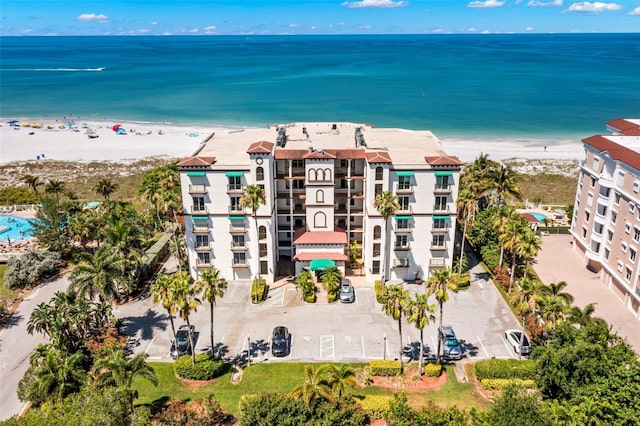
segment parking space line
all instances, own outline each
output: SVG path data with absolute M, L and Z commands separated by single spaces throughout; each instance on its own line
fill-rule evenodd
M 482 341 L 478 335 L 477 337 L 479 342 L 486 356 L 486 358 L 490 358 L 489 354 L 486 349 L 482 342 Z
M 154 335 L 150 342 L 147 346 L 144 352 L 148 354 L 148 352 L 155 339 L 156 335 L 155 337 Z
M 320 335 L 320 358 L 325 360 L 324 351 L 331 351 L 330 356 L 327 356 L 326 359 L 335 359 L 335 344 L 333 335 Z M 328 347 L 324 346 L 328 345 Z
M 362 358 L 365 359 L 366 359 L 366 351 L 365 347 L 364 336 L 361 336 L 362 355 Z
M 513 349 L 508 343 L 502 335 L 500 335 L 500 337 L 502 341 L 507 349 L 507 353 L 509 357 L 511 357 L 511 353 Z
M 294 344 L 293 335 L 290 334 L 290 346 L 289 357 L 292 358 L 293 358 L 293 354 Z M 271 340 L 271 337 L 269 337 L 269 344 Z

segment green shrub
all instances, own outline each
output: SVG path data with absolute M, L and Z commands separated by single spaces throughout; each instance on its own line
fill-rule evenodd
M 389 402 L 393 399 L 391 396 L 383 395 L 366 395 L 363 399 L 359 401 L 361 406 L 369 416 L 373 419 L 379 419 L 383 418 L 385 413 L 389 407 Z
M 328 302 L 331 303 L 335 302 L 337 299 L 337 292 L 328 292 Z
M 22 288 L 35 283 L 40 279 L 50 276 L 56 273 L 61 264 L 61 257 L 60 253 L 47 251 L 31 251 L 20 257 L 10 257 L 6 268 L 4 285 L 8 288 Z
M 442 371 L 442 366 L 441 364 L 433 363 L 428 363 L 422 367 L 425 375 L 429 377 L 438 377 L 441 375 Z
M 479 380 L 488 379 L 514 379 L 531 380 L 535 379 L 536 366 L 536 362 L 532 360 L 523 360 L 519 361 L 515 359 L 490 359 L 477 362 L 475 367 L 476 371 L 476 376 Z
M 258 280 L 255 278 L 252 283 L 251 291 L 250 295 L 252 303 L 260 303 L 264 301 L 266 294 L 266 279 L 262 278 L 260 280 L 260 285 L 257 285 Z
M 378 303 L 383 303 L 383 300 L 387 293 L 387 289 L 383 282 L 380 280 L 376 280 L 375 283 L 374 287 L 375 291 L 376 299 Z
M 309 303 L 315 303 L 316 301 L 316 294 L 317 293 L 313 292 L 305 295 L 303 295 L 303 301 Z
M 401 367 L 399 361 L 389 360 L 374 360 L 370 362 L 370 371 L 372 376 L 396 376 L 400 375 Z
M 27 188 L 13 187 L 15 188 L 4 188 L 0 193 L 0 204 L 3 205 L 28 204 L 33 204 L 38 202 L 38 198 L 33 191 Z
M 179 357 L 174 363 L 174 370 L 177 375 L 182 378 L 196 380 L 210 380 L 226 373 L 227 367 L 222 359 L 215 358 L 207 354 L 196 355 L 196 362 L 193 366 L 191 356 L 187 355 Z
M 470 282 L 469 273 L 465 272 L 461 274 L 457 287 L 458 287 L 458 291 L 468 289 L 470 286 Z
M 512 385 L 525 388 L 535 388 L 535 381 L 530 379 L 523 380 L 521 379 L 482 379 L 481 384 L 482 388 L 488 390 L 501 390 L 507 387 Z

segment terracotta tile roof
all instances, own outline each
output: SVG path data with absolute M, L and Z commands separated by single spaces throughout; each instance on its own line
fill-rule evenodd
M 309 261 L 319 259 L 327 259 L 337 261 L 348 261 L 348 256 L 342 253 L 334 252 L 303 252 L 295 255 L 293 260 L 300 261 Z
M 337 157 L 336 156 L 324 150 L 321 152 L 317 150 L 313 150 L 315 151 L 309 152 L 302 158 L 307 159 L 334 159 Z
M 270 142 L 264 141 L 259 141 L 261 142 L 256 142 L 251 144 L 247 150 L 247 153 L 252 154 L 270 154 L 275 144 Z
M 274 158 L 278 160 L 297 159 L 303 159 L 308 152 L 308 150 L 304 149 L 276 149 L 274 153 Z
M 346 245 L 347 241 L 347 237 L 344 231 L 340 232 L 337 227 L 335 231 L 306 231 L 303 227 L 294 233 L 294 245 L 305 244 L 337 244 Z
M 607 126 L 616 130 L 620 133 L 626 136 L 640 136 L 640 125 L 625 119 L 615 119 L 607 122 Z
M 178 167 L 205 167 L 215 163 L 216 159 L 215 157 L 187 157 L 183 159 L 178 163 Z
M 606 137 L 601 135 L 596 135 L 582 140 L 584 143 L 597 149 L 601 152 L 608 152 L 612 159 L 625 163 L 640 171 L 640 153 L 634 150 L 621 145 L 610 140 Z
M 463 164 L 457 156 L 450 156 L 442 155 L 440 156 L 425 156 L 424 158 L 427 163 L 433 166 L 460 166 Z
M 366 158 L 369 163 L 391 163 L 392 161 L 390 156 L 388 152 L 384 151 L 375 151 L 371 152 L 366 152 L 365 155 Z
M 332 156 L 331 158 L 340 159 L 365 159 L 365 151 L 362 149 L 327 149 L 323 152 Z M 288 149 L 276 148 L 274 155 L 275 159 L 294 159 L 317 158 L 315 157 L 309 157 L 309 150 L 295 149 Z M 316 157 L 319 158 L 329 158 L 327 157 Z
M 539 223 L 537 219 L 532 215 L 528 213 L 519 213 L 520 216 L 524 218 L 530 223 Z
M 365 153 L 364 149 L 339 149 L 333 150 L 329 149 L 324 151 L 330 153 L 338 159 L 365 159 Z

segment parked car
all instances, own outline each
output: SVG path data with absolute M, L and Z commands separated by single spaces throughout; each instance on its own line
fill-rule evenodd
M 291 337 L 287 327 L 283 326 L 278 326 L 274 328 L 272 336 L 271 349 L 273 356 L 280 357 L 287 356 L 290 352 L 290 347 Z
M 191 326 L 185 325 L 181 325 L 176 333 L 176 342 L 173 343 L 171 349 L 171 355 L 173 359 L 177 359 L 179 357 L 183 355 L 191 355 L 192 351 L 195 346 L 195 342 L 189 342 L 189 327 L 191 330 L 191 338 L 195 340 L 195 328 L 192 324 Z
M 505 331 L 505 337 L 511 346 L 513 346 L 515 352 L 524 355 L 528 355 L 531 353 L 532 349 L 531 345 L 525 333 L 524 336 L 521 330 L 514 329 L 510 329 Z
M 345 303 L 353 303 L 355 300 L 355 292 L 353 287 L 349 279 L 342 279 L 339 292 L 339 298 L 340 302 Z
M 462 359 L 463 351 L 461 346 L 458 340 L 452 327 L 448 325 L 446 325 L 439 328 L 438 334 L 443 347 L 443 358 L 447 360 L 458 360 Z

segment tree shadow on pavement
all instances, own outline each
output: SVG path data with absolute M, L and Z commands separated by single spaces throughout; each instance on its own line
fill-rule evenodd
M 130 316 L 121 318 L 121 319 L 125 324 L 125 332 L 129 335 L 134 335 L 140 332 L 140 340 L 149 340 L 153 338 L 154 329 L 155 330 L 165 331 L 168 326 L 167 322 L 169 318 L 167 314 L 159 314 L 149 308 L 144 315 L 135 317 Z

